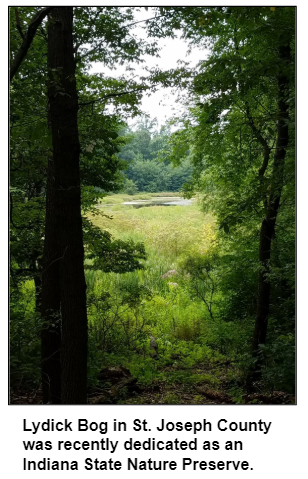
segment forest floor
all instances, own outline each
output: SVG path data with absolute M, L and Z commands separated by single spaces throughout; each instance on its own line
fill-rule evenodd
M 291 395 L 281 391 L 273 391 L 267 394 L 256 393 L 244 394 L 239 388 L 236 395 L 236 388 L 230 389 L 230 385 L 227 377 L 227 372 L 233 366 L 228 361 L 213 370 L 208 366 L 206 370 L 199 368 L 191 368 L 190 370 L 177 368 L 176 373 L 179 378 L 182 377 L 182 381 L 169 382 L 155 378 L 150 385 L 136 385 L 133 381 L 133 386 L 121 387 L 124 384 L 119 381 L 120 387 L 117 389 L 113 387 L 107 391 L 99 388 L 93 388 L 90 392 L 88 400 L 90 404 L 157 405 L 205 405 L 268 404 L 295 404 L 295 398 Z M 220 375 L 219 382 L 219 387 L 210 384 L 211 373 L 217 374 L 219 370 Z M 171 367 L 165 367 L 163 372 L 166 377 L 174 375 L 175 369 Z M 185 381 L 188 377 L 193 378 L 193 381 Z
M 109 405 L 113 404 L 130 405 L 237 405 L 244 404 L 248 405 L 273 404 L 290 405 L 295 404 L 295 397 L 282 391 L 274 391 L 268 394 L 254 393 L 235 396 L 231 394 L 227 382 L 220 384 L 219 388 L 213 388 L 206 381 L 202 380 L 204 376 L 204 372 L 199 368 L 195 368 L 189 372 L 196 378 L 201 377 L 195 384 L 183 382 L 168 383 L 157 379 L 148 385 L 139 385 L 131 390 L 124 387 L 119 390 L 117 395 L 113 394 L 111 389 L 95 387 L 90 387 L 88 391 L 88 405 Z M 35 390 L 25 390 L 15 391 L 11 395 L 10 404 L 42 404 L 42 392 L 40 387 Z M 170 369 L 165 368 L 165 373 L 171 372 Z M 220 371 L 227 371 L 228 366 Z M 178 369 L 178 373 L 182 372 Z

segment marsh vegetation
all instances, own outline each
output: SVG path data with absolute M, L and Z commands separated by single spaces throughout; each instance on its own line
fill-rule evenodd
M 135 244 L 144 244 L 146 256 L 141 269 L 126 273 L 104 272 L 97 267 L 92 270 L 93 260 L 85 260 L 89 330 L 88 385 L 90 402 L 102 403 L 185 404 L 249 403 L 267 401 L 292 402 L 292 362 L 292 353 L 283 359 L 279 353 L 292 338 L 286 335 L 270 346 L 278 352 L 277 360 L 267 364 L 262 394 L 247 395 L 245 386 L 246 376 L 249 370 L 251 337 L 254 329 L 253 302 L 242 306 L 238 297 L 237 316 L 233 313 L 235 284 L 238 280 L 238 289 L 243 288 L 249 274 L 243 263 L 236 268 L 236 262 L 218 228 L 214 214 L 203 212 L 197 198 L 189 205 L 162 206 L 158 205 L 136 208 L 132 205 L 124 204 L 128 198 L 124 193 L 107 196 L 87 218 L 102 231 L 108 231 L 114 239 Z M 25 323 L 17 325 L 23 328 L 12 332 L 23 337 L 19 345 L 19 360 L 24 360 L 23 373 L 34 386 L 40 379 L 34 364 L 39 365 L 39 336 L 40 325 L 35 307 L 35 286 L 31 280 L 24 284 L 21 304 Z M 157 193 L 134 195 L 133 202 L 150 201 Z M 122 380 L 131 375 L 137 382 L 137 388 Z M 283 389 L 278 398 L 271 395 L 275 389 Z M 157 354 L 153 355 L 151 337 L 155 340 Z M 242 269 L 246 269 L 246 278 L 240 278 Z M 164 199 L 174 197 L 165 192 Z M 30 341 L 24 334 L 26 330 L 31 337 Z M 29 352 L 33 360 L 29 365 Z

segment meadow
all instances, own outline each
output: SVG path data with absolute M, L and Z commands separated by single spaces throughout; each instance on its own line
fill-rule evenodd
M 190 274 L 184 270 L 188 258 L 206 255 L 215 245 L 217 227 L 213 216 L 202 212 L 196 201 L 188 206 L 150 206 L 139 208 L 119 204 L 128 199 L 123 194 L 106 197 L 106 207 L 98 209 L 96 214 L 88 217 L 94 224 L 103 230 L 109 231 L 115 239 L 130 240 L 144 243 L 147 255 L 143 269 L 129 273 L 120 274 L 86 270 L 89 305 L 89 336 L 90 348 L 89 377 L 93 387 L 95 400 L 105 402 L 107 397 L 101 389 L 102 385 L 98 379 L 101 368 L 126 367 L 143 389 L 137 394 L 130 394 L 126 387 L 121 389 L 117 402 L 130 403 L 190 403 L 194 404 L 214 402 L 220 397 L 223 402 L 228 401 L 225 390 L 230 382 L 232 394 L 238 390 L 232 385 L 241 371 L 231 363 L 232 351 L 225 347 L 226 339 L 231 343 L 237 332 L 235 327 L 219 321 L 213 321 L 204 302 L 192 294 Z M 158 352 L 151 350 L 151 336 L 156 342 Z M 108 389 L 110 385 L 107 380 L 102 387 Z M 134 199 L 148 199 L 139 194 Z
M 122 194 L 109 195 L 87 214 L 87 219 L 102 232 L 108 232 L 113 239 L 137 245 L 144 244 L 146 258 L 141 261 L 140 268 L 126 273 L 104 272 L 102 267 L 94 267 L 91 259 L 85 259 L 85 273 L 87 288 L 88 330 L 88 402 L 104 404 L 230 404 L 284 402 L 294 402 L 292 385 L 294 376 L 292 338 L 290 334 L 283 333 L 264 350 L 266 360 L 261 393 L 247 394 L 246 380 L 251 364 L 250 347 L 254 324 L 254 304 L 241 288 L 249 288 L 256 273 L 249 249 L 244 249 L 241 242 L 236 242 L 237 252 L 244 252 L 241 263 L 234 255 L 226 236 L 219 228 L 213 214 L 203 212 L 197 197 L 189 205 L 155 206 L 136 207 L 121 204 L 128 201 L 151 201 L 158 193 L 142 193 L 134 196 Z M 40 403 L 40 336 L 43 323 L 37 307 L 37 296 L 34 280 L 26 280 L 21 287 L 11 319 L 11 366 L 12 402 Z M 247 239 L 248 230 L 254 240 L 254 228 L 245 228 L 241 234 Z M 274 321 L 269 334 L 274 335 L 278 326 Z M 180 195 L 163 193 L 163 197 Z M 277 396 L 276 390 L 286 391 Z M 87 257 L 87 242 L 84 249 Z

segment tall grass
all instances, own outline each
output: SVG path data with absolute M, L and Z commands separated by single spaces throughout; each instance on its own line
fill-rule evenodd
M 93 345 L 92 350 L 93 359 L 91 363 L 94 371 L 103 365 L 119 363 L 128 366 L 141 382 L 151 382 L 154 377 L 168 382 L 168 374 L 163 372 L 165 368 L 174 367 L 180 371 L 213 361 L 222 359 L 222 355 L 227 353 L 228 344 L 224 342 L 230 336 L 230 346 L 232 341 L 228 327 L 221 331 L 222 326 L 209 319 L 206 306 L 200 301 L 193 299 L 187 286 L 190 280 L 181 270 L 181 264 L 190 255 L 206 253 L 214 244 L 216 236 L 216 227 L 214 218 L 209 214 L 202 213 L 196 204 L 178 206 L 150 206 L 136 209 L 131 206 L 110 203 L 100 210 L 98 214 L 89 218 L 95 225 L 110 232 L 114 238 L 139 242 L 144 242 L 147 254 L 143 270 L 120 274 L 87 271 L 86 277 L 89 293 L 94 292 L 98 306 L 107 299 L 113 305 L 108 313 L 102 308 L 104 319 L 97 319 L 97 309 L 90 312 L 89 319 L 91 325 L 89 342 Z M 156 338 L 160 353 L 158 361 L 153 361 L 149 355 L 149 334 Z M 104 351 L 97 341 L 97 337 L 102 335 L 102 328 L 108 331 L 106 346 Z M 120 305 L 116 320 L 112 310 Z M 174 270 L 172 275 L 163 277 L 169 270 Z M 182 380 L 177 372 L 177 380 Z M 169 375 L 170 382 L 175 379 Z
M 107 206 L 96 216 L 91 218 L 94 224 L 101 228 L 109 231 L 115 238 L 119 238 L 125 240 L 130 239 L 144 242 L 149 255 L 149 259 L 155 262 L 163 256 L 166 262 L 171 265 L 181 256 L 185 255 L 194 250 L 201 252 L 207 248 L 209 244 L 209 239 L 205 233 L 207 227 L 214 229 L 214 220 L 211 215 L 200 212 L 197 205 L 192 204 L 188 206 L 151 206 L 136 209 L 131 206 L 120 205 L 114 206 Z M 112 216 L 112 219 L 106 218 L 104 214 Z

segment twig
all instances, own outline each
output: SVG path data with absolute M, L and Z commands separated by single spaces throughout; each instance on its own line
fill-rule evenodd
M 109 98 L 117 97 L 121 96 L 126 95 L 140 91 L 142 91 L 147 89 L 150 87 L 142 87 L 134 90 L 116 93 L 112 93 L 102 97 L 86 102 L 83 102 L 79 103 L 79 106 L 82 106 L 91 105 L 97 102 L 102 101 Z

